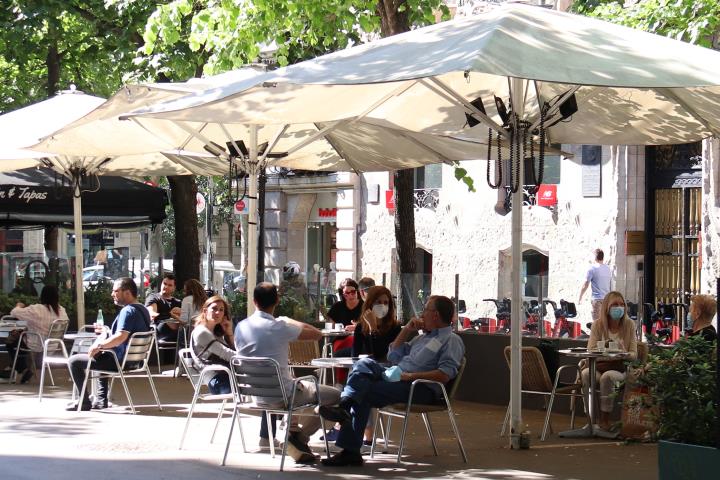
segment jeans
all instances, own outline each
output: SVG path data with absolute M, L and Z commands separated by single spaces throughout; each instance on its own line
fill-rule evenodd
M 69 357 L 68 361 L 72 377 L 78 392 L 81 392 L 87 369 L 89 357 L 87 354 L 76 354 Z M 91 370 L 98 370 L 117 371 L 117 366 L 115 362 L 113 354 L 108 351 L 100 351 L 92 360 L 90 367 Z M 99 378 L 98 383 L 96 401 L 107 402 L 108 398 L 108 378 Z M 86 388 L 85 395 L 80 401 L 84 404 L 90 404 L 88 387 Z
M 400 402 L 408 402 L 412 382 L 388 382 L 381 376 L 385 368 L 373 359 L 365 358 L 355 364 L 349 376 L 342 394 L 343 398 L 349 397 L 353 401 L 353 405 L 350 411 L 352 419 L 350 423 L 342 426 L 336 445 L 346 450 L 359 452 L 363 443 L 363 436 L 370 412 L 373 407 L 377 408 Z M 426 404 L 433 403 L 437 400 L 436 393 L 425 385 L 420 384 L 415 387 L 413 401 Z
M 211 378 L 208 384 L 208 388 L 211 394 L 215 395 L 226 394 L 231 393 L 231 388 L 229 376 L 226 372 L 220 372 Z

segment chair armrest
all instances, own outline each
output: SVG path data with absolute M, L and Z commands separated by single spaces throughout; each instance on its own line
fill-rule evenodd
M 449 399 L 446 392 L 445 385 L 441 382 L 435 380 L 421 379 L 417 379 L 412 382 L 407 404 L 409 410 L 412 403 L 415 387 L 419 384 L 430 384 L 439 385 L 445 401 L 449 406 Z
M 43 343 L 43 357 L 47 356 L 50 344 L 58 344 L 62 350 L 65 357 L 68 357 L 67 350 L 63 339 L 57 338 L 47 338 Z
M 558 385 L 560 380 L 561 375 L 564 371 L 569 370 L 575 371 L 575 379 L 570 382 L 576 383 L 580 379 L 581 373 L 579 364 L 570 364 L 568 365 L 563 365 L 557 369 L 554 384 L 555 389 Z
M 44 340 L 42 336 L 39 334 L 35 332 L 23 331 L 18 338 L 18 348 L 22 345 L 22 341 L 27 338 L 30 337 L 37 338 L 37 340 L 39 344 L 43 344 Z M 26 348 L 30 348 L 29 347 L 26 342 Z
M 229 368 L 223 365 L 217 364 L 211 364 L 213 365 L 208 365 L 203 368 L 200 373 L 199 378 L 199 383 L 203 382 L 206 376 L 210 374 L 214 374 L 218 372 L 226 372 L 230 378 L 232 374 Z

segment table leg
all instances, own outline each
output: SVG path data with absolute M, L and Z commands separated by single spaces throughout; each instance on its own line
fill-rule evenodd
M 595 372 L 596 362 L 594 357 L 588 357 L 589 379 L 589 384 L 586 392 L 583 392 L 586 398 L 586 403 L 588 410 L 588 415 L 590 422 L 583 427 L 577 429 L 559 432 L 558 436 L 565 438 L 587 438 L 595 436 L 594 425 L 594 408 L 593 395 L 596 377 Z

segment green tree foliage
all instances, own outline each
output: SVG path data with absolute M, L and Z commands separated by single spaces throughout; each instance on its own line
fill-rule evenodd
M 720 3 L 716 0 L 645 0 L 624 2 L 601 0 L 580 0 L 573 3 L 573 10 L 584 15 L 595 17 L 615 23 L 711 48 L 718 48 L 720 39 L 718 29 L 720 22 Z
M 82 91 L 100 96 L 108 96 L 119 89 L 128 73 L 134 70 L 137 50 L 142 46 L 142 33 L 146 20 L 156 5 L 149 1 L 111 0 L 5 0 L 0 8 L 0 72 L 3 80 L 0 84 L 0 112 L 6 112 L 49 97 L 73 83 Z

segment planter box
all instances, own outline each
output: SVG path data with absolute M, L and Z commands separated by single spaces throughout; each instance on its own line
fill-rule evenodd
M 672 480 L 679 479 L 696 480 L 717 478 L 720 461 L 720 450 L 712 447 L 678 443 L 660 440 L 658 444 L 658 454 L 659 480 Z

